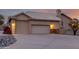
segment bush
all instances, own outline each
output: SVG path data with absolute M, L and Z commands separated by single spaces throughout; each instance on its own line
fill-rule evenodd
M 50 33 L 53 33 L 58 34 L 59 33 L 59 29 L 50 29 Z

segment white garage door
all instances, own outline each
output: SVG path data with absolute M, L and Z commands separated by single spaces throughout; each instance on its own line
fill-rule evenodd
M 38 33 L 37 34 L 39 33 L 40 34 L 44 33 L 43 34 L 47 33 L 51 33 L 50 32 L 49 26 L 32 26 L 32 33 L 34 34 Z

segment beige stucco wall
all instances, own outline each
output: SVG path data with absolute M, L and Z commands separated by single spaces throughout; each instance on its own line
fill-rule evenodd
M 50 24 L 54 24 L 55 25 L 55 29 L 60 29 L 59 25 L 60 27 L 59 22 L 49 22 L 45 21 L 47 22 L 43 21 L 29 21 L 29 32 L 32 33 L 32 25 L 39 25 L 43 26 L 44 25 L 48 25 L 49 27 Z
M 19 15 L 15 17 L 16 25 L 15 35 L 16 34 L 26 34 L 30 33 L 29 30 L 29 23 L 30 22 L 26 21 L 30 19 L 25 15 Z M 13 20 L 14 20 L 14 19 L 13 18 Z
M 59 22 L 53 22 L 41 21 L 30 21 L 30 24 L 33 25 L 33 24 L 40 25 L 47 25 L 54 24 L 55 25 L 55 29 L 59 29 L 59 25 L 60 27 Z
M 26 21 L 16 21 L 16 34 L 29 34 L 29 29 L 28 22 Z
M 59 29 L 59 22 L 47 22 L 35 21 L 16 21 L 16 31 L 15 29 L 17 35 L 18 34 L 31 34 L 32 32 L 32 25 L 47 25 L 54 24 L 55 25 L 55 29 Z
M 29 19 L 27 16 L 23 15 L 20 15 L 15 18 L 18 20 L 25 20 L 25 21 Z
M 32 32 L 32 25 L 48 25 L 49 27 L 50 24 L 54 24 L 55 25 L 55 29 L 59 29 L 59 25 L 60 27 L 59 22 L 55 22 L 45 21 L 26 21 L 30 19 L 25 15 L 20 15 L 18 16 L 17 16 L 15 20 L 16 22 L 16 27 L 15 34 L 31 34 Z

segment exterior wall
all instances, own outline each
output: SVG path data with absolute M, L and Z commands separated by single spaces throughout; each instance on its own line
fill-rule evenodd
M 34 20 L 29 20 L 29 18 L 25 15 L 20 15 L 15 18 L 16 23 L 16 27 L 15 34 L 31 34 L 32 32 L 32 25 L 37 25 L 46 26 L 50 26 L 50 24 L 54 24 L 55 25 L 55 29 L 59 29 L 60 27 L 58 26 L 60 26 L 58 21 L 52 21 L 54 22 L 47 20 L 49 21 L 39 21 L 41 20 L 35 21 L 36 20 L 32 21 Z M 30 21 L 27 21 L 28 20 Z
M 12 34 L 15 34 L 16 28 L 16 20 L 13 19 L 10 24 L 10 27 L 12 31 Z
M 37 26 L 50 26 L 50 24 L 54 24 L 55 25 L 55 29 L 60 29 L 59 25 L 60 27 L 59 22 L 51 22 L 39 21 L 30 21 L 29 23 L 30 27 L 29 25 L 30 29 L 30 33 L 32 33 L 32 26 L 36 25 Z
M 63 31 L 62 29 L 64 35 L 65 34 L 73 34 L 72 31 L 72 30 L 69 25 L 69 22 L 72 20 L 67 18 L 68 17 L 62 16 L 61 15 L 61 19 L 63 22 Z
M 46 22 L 34 21 L 26 21 L 16 20 L 16 27 L 15 34 L 31 34 L 32 32 L 32 25 L 42 25 L 49 26 L 50 24 L 54 24 L 55 25 L 55 29 L 59 29 L 59 22 Z
M 29 17 L 23 14 L 21 15 L 15 16 L 16 26 L 15 34 L 28 34 L 29 32 L 29 22 L 27 21 L 29 18 Z M 12 20 L 14 20 L 13 18 Z
M 62 16 L 63 26 L 64 29 L 70 29 L 69 25 L 70 19 L 66 18 L 67 17 Z
M 27 16 L 23 15 L 20 15 L 15 18 L 18 20 L 23 20 L 27 21 L 29 18 Z
M 29 31 L 28 22 L 24 21 L 16 21 L 16 34 L 29 34 Z
M 59 29 L 59 25 L 60 27 L 59 22 L 51 22 L 39 21 L 30 21 L 30 24 L 33 25 L 33 24 L 38 25 L 47 25 L 54 24 L 55 25 L 55 29 Z

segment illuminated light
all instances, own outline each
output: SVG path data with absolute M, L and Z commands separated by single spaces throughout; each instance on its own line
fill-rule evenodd
M 12 27 L 15 27 L 15 23 L 12 23 Z
M 55 25 L 54 24 L 50 24 L 50 29 L 55 29 Z
M 14 20 L 11 25 L 12 33 L 15 34 L 16 24 Z

